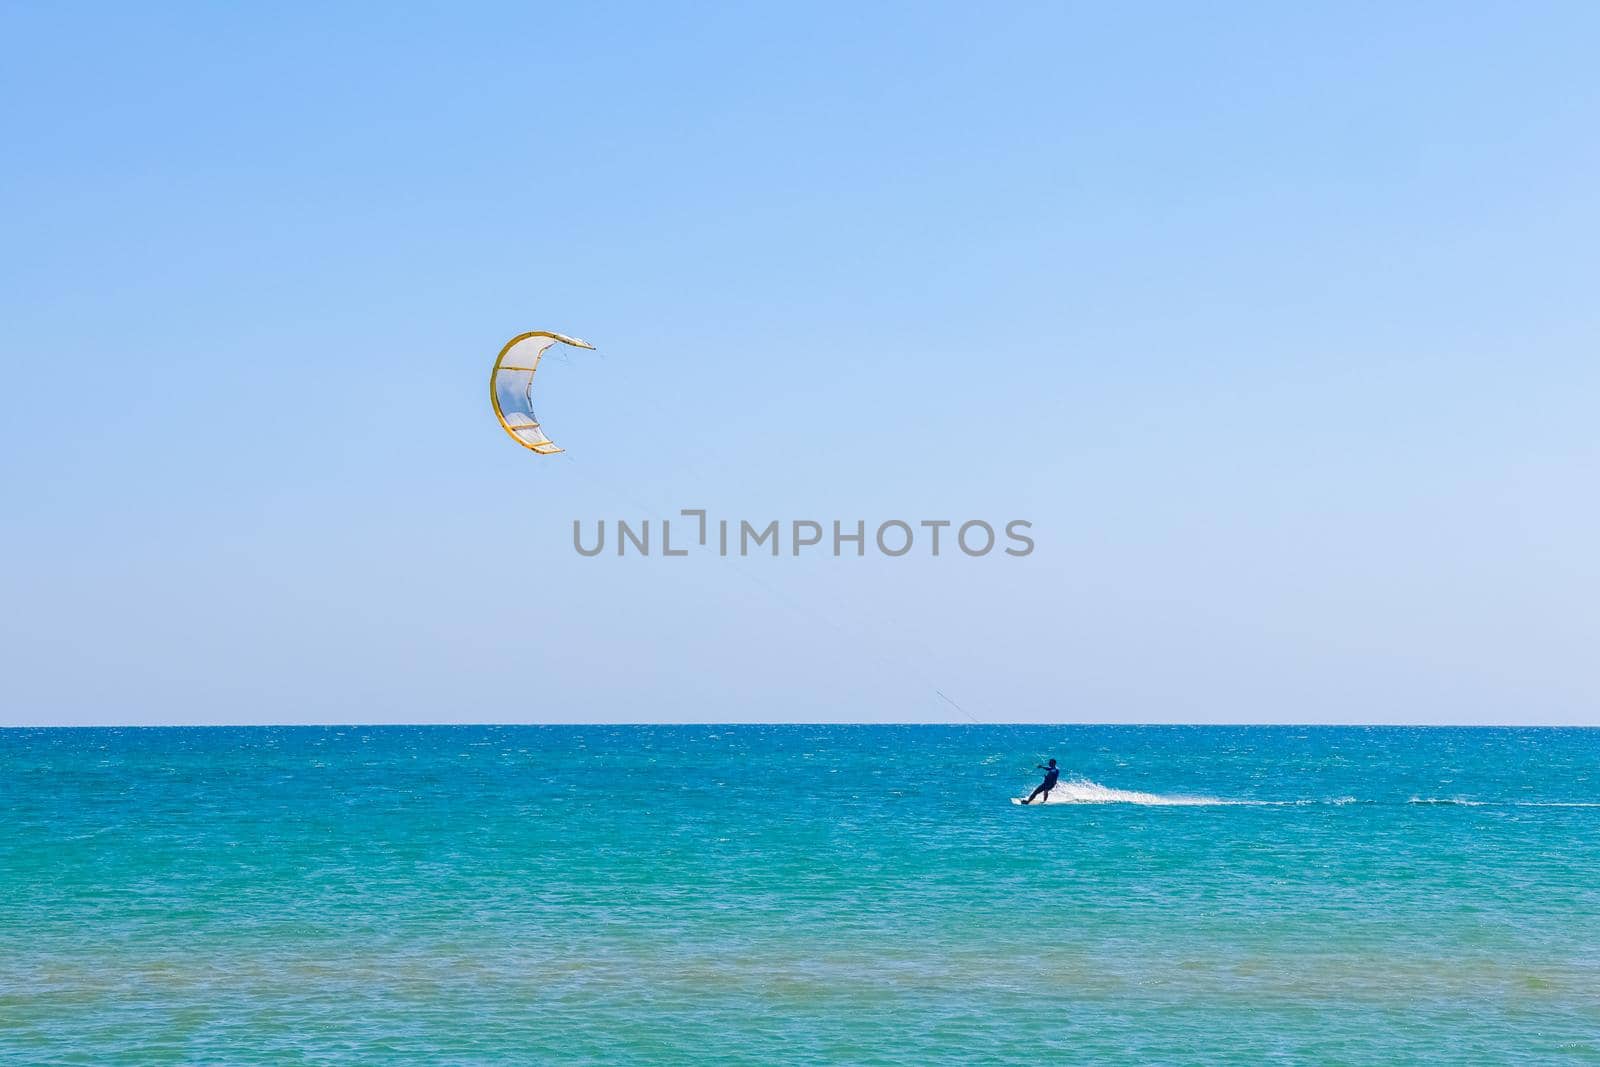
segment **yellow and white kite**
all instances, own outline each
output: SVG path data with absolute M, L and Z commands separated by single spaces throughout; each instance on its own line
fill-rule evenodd
M 558 342 L 574 347 L 593 350 L 594 346 L 583 340 L 548 331 L 531 331 L 514 336 L 501 350 L 491 373 L 491 398 L 496 416 L 502 428 L 519 444 L 541 455 L 552 455 L 565 451 L 553 443 L 543 431 L 532 407 L 531 392 L 534 375 L 545 350 Z

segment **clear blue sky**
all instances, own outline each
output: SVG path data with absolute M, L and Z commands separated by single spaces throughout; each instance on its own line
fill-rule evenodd
M 326 721 L 961 720 L 935 688 L 989 720 L 1600 722 L 1600 72 L 1595 4 L 1251 5 L 569 5 L 7 5 L 0 14 L 5 448 L 0 453 L 0 721 L 17 723 Z M 1029 559 L 585 560 L 570 549 L 571 519 L 640 514 L 639 502 L 745 518 L 1030 518 L 1039 548 Z M 486 371 L 507 336 L 540 327 L 586 336 L 601 348 L 543 371 L 545 423 L 572 459 L 545 461 L 510 444 L 487 410 Z

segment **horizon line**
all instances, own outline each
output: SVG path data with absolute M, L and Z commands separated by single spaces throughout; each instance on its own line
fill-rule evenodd
M 1600 729 L 1600 723 L 1535 722 L 1531 723 L 1493 722 L 1335 721 L 1296 722 L 1292 721 L 1102 721 L 1098 720 L 965 722 L 905 720 L 875 722 L 852 720 L 761 720 L 739 721 L 681 720 L 660 721 L 608 720 L 590 721 L 509 722 L 505 721 L 323 721 L 106 723 L 0 723 L 0 730 L 31 729 L 264 729 L 287 728 L 394 728 L 415 727 L 440 728 L 497 727 L 529 728 L 572 727 L 713 727 L 722 728 L 787 726 L 908 727 L 976 728 L 983 729 L 1022 727 L 1253 728 L 1370 728 L 1474 729 Z

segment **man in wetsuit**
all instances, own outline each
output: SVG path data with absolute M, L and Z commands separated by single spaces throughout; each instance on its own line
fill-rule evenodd
M 1048 766 L 1039 765 L 1039 769 L 1047 771 L 1044 780 L 1022 803 L 1029 804 L 1037 797 L 1043 796 L 1042 803 L 1047 801 L 1049 793 L 1057 783 L 1060 773 L 1055 759 L 1048 759 Z

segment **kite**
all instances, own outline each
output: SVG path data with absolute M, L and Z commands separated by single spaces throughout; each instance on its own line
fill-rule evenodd
M 490 379 L 491 399 L 499 425 L 518 443 L 540 455 L 552 455 L 563 452 L 544 432 L 533 410 L 531 394 L 533 379 L 543 353 L 557 342 L 591 351 L 595 347 L 583 340 L 548 331 L 532 331 L 517 335 L 505 344 L 495 362 Z

